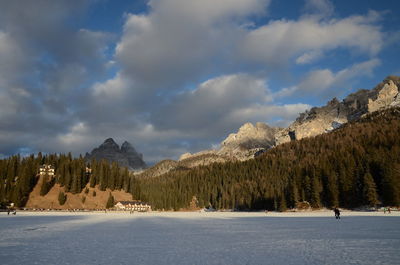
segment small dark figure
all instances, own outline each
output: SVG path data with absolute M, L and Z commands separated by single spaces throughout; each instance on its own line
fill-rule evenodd
M 340 219 L 340 211 L 336 206 L 334 209 L 335 217 L 336 219 Z
M 388 212 L 390 215 L 391 211 L 391 208 L 389 206 L 388 208 Z
M 8 209 L 7 212 L 8 216 L 10 213 L 10 209 Z

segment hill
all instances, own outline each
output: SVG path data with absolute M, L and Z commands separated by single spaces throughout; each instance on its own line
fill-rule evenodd
M 12 202 L 18 207 L 41 208 L 50 208 L 65 209 L 69 208 L 78 209 L 100 209 L 104 208 L 111 193 L 115 200 L 131 200 L 133 191 L 138 188 L 134 178 L 127 168 L 120 167 L 116 162 L 110 163 L 104 160 L 100 161 L 92 160 L 90 164 L 86 163 L 84 157 L 72 158 L 71 154 L 66 155 L 62 154 L 57 154 L 43 155 L 40 153 L 37 155 L 32 155 L 28 157 L 21 157 L 17 155 L 6 159 L 0 160 L 0 207 Z M 67 195 L 65 205 L 59 205 L 59 193 Z M 50 168 L 55 171 L 41 171 L 45 168 Z
M 132 200 L 132 195 L 122 190 L 112 190 L 108 188 L 104 191 L 100 190 L 99 186 L 91 187 L 88 183 L 81 192 L 76 194 L 66 191 L 65 187 L 60 186 L 58 183 L 53 186 L 45 196 L 39 195 L 45 179 L 44 177 L 39 177 L 39 179 L 29 196 L 28 200 L 25 207 L 35 209 L 33 208 L 40 209 L 105 209 L 108 198 L 110 194 L 113 196 L 115 201 L 127 201 Z M 60 205 L 58 198 L 60 192 L 66 193 L 67 199 L 64 205 Z

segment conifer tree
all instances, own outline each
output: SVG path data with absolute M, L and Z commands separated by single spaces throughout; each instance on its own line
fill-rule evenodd
M 290 184 L 290 194 L 289 192 L 290 199 L 290 203 L 289 201 L 290 207 L 294 208 L 299 200 L 299 195 L 298 190 L 297 183 L 295 179 L 292 180 Z
M 318 181 L 317 177 L 313 177 L 312 181 L 311 192 L 311 197 L 310 202 L 312 207 L 315 208 L 319 208 L 321 207 L 320 196 L 321 186 L 319 180 Z
M 335 207 L 339 206 L 339 191 L 337 181 L 337 177 L 335 172 L 333 171 L 328 175 L 327 180 L 327 188 L 326 192 L 327 202 L 327 206 Z
M 396 206 L 400 205 L 400 162 L 398 165 L 397 163 L 393 165 L 386 165 L 385 170 L 384 176 L 382 180 L 382 187 L 384 191 L 383 196 L 384 204 L 389 205 Z M 386 163 L 389 164 L 389 162 Z
M 372 176 L 369 172 L 365 174 L 363 180 L 364 187 L 363 188 L 364 200 L 366 204 L 372 207 L 375 207 L 378 203 L 378 196 L 376 188 L 376 185 Z
M 67 199 L 67 195 L 65 194 L 63 193 L 65 192 L 60 191 L 58 196 L 58 200 L 60 205 L 64 205 Z
M 52 177 L 49 181 L 49 176 L 46 174 L 44 177 L 40 192 L 40 196 L 45 196 L 51 189 L 54 185 L 55 183 L 55 179 L 53 178 Z
M 283 212 L 287 210 L 286 201 L 285 196 L 283 195 L 280 196 L 279 206 L 278 210 L 281 212 Z
M 110 191 L 109 196 L 106 204 L 106 208 L 108 208 L 106 209 L 113 208 L 115 204 L 114 203 L 114 198 L 111 193 Z

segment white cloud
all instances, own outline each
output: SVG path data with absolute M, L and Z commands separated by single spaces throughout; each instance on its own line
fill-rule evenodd
M 6 87 L 14 83 L 19 76 L 19 72 L 21 68 L 26 69 L 27 65 L 26 61 L 27 59 L 22 49 L 17 41 L 9 34 L 0 30 L 0 87 Z
M 328 0 L 306 0 L 305 3 L 304 11 L 308 14 L 313 14 L 319 16 L 326 17 L 331 16 L 334 12 L 334 7 L 332 3 Z
M 90 136 L 90 131 L 87 125 L 83 122 L 79 122 L 75 124 L 65 133 L 60 135 L 58 135 L 57 139 L 64 148 L 68 147 L 71 150 L 75 150 L 81 146 L 83 142 L 87 140 L 85 136 L 89 134 Z
M 381 18 L 378 13 L 372 11 L 366 16 L 353 16 L 343 19 L 332 19 L 326 22 L 310 17 L 303 18 L 297 21 L 289 20 L 282 20 L 272 21 L 268 24 L 254 30 L 250 31 L 244 40 L 242 48 L 242 53 L 245 59 L 262 63 L 271 66 L 278 64 L 285 65 L 292 57 L 307 53 L 325 52 L 331 50 L 339 48 L 345 48 L 373 56 L 379 52 L 383 44 L 383 35 L 378 27 L 374 23 Z
M 291 96 L 296 93 L 305 92 L 309 94 L 318 95 L 323 95 L 326 93 L 329 97 L 332 93 L 332 91 L 328 91 L 329 89 L 334 88 L 336 89 L 341 87 L 344 88 L 349 88 L 354 80 L 360 77 L 366 76 L 370 76 L 375 68 L 381 64 L 380 59 L 372 59 L 367 61 L 355 64 L 349 67 L 336 72 L 336 73 L 329 69 L 321 69 L 312 71 L 308 73 L 298 85 L 284 88 L 277 92 L 272 96 L 275 98 L 279 98 Z
M 99 77 L 103 70 L 102 62 L 109 37 L 106 33 L 89 31 L 85 29 L 75 30 L 65 24 L 66 19 L 72 14 L 76 15 L 86 7 L 87 1 L 74 2 L 65 0 L 55 1 L 42 0 L 38 2 L 16 1 L 1 1 L 0 6 L 0 148 L 10 154 L 17 152 L 23 147 L 30 147 L 32 151 L 55 151 L 62 152 L 61 145 L 48 146 L 47 142 L 55 142 L 59 134 L 68 130 L 72 124 L 77 123 L 75 115 L 77 108 L 81 109 L 89 92 L 83 88 L 88 87 L 87 83 L 95 76 Z
M 275 126 L 286 126 L 296 118 L 297 118 L 300 113 L 312 107 L 307 104 L 298 103 L 294 104 L 274 105 L 269 105 L 253 104 L 247 107 L 235 110 L 229 115 L 229 119 L 235 120 L 256 122 L 263 121 Z
M 245 23 L 247 16 L 257 14 L 264 11 L 268 5 L 269 0 L 252 0 L 246 1 L 236 0 L 206 1 L 168 0 L 164 1 L 150 1 L 151 12 L 145 15 L 128 14 L 124 29 L 124 34 L 116 49 L 116 57 L 128 74 L 141 82 L 145 82 L 155 87 L 162 87 L 166 89 L 173 89 L 187 82 L 195 82 L 204 76 L 216 70 L 217 64 L 226 64 L 231 56 L 231 51 L 242 33 L 241 23 Z
M 212 25 L 217 22 L 223 22 L 227 19 L 238 18 L 254 13 L 264 13 L 266 8 L 269 4 L 271 0 L 249 0 L 245 1 L 239 0 L 221 0 L 217 1 L 211 0 L 195 0 L 191 1 L 183 0 L 151 0 L 149 4 L 155 12 L 163 16 L 167 15 L 168 16 L 173 15 L 178 17 L 178 19 L 193 20 L 197 23 Z
M 166 128 L 172 126 L 181 130 L 194 131 L 201 134 L 211 134 L 213 129 L 221 131 L 221 128 L 231 128 L 232 124 L 240 123 L 244 120 L 231 121 L 223 120 L 233 111 L 256 103 L 263 104 L 268 103 L 271 99 L 269 90 L 264 79 L 258 77 L 245 74 L 234 74 L 232 75 L 225 75 L 208 80 L 200 84 L 195 90 L 183 93 L 172 99 L 170 103 L 162 108 L 159 113 L 154 113 L 153 119 L 157 127 Z M 208 123 L 212 126 L 203 126 Z
M 318 70 L 310 72 L 305 78 L 299 85 L 299 89 L 302 91 L 317 91 L 322 92 L 322 91 L 334 86 L 341 86 L 345 85 L 349 86 L 351 80 L 357 77 L 366 76 L 370 76 L 374 68 L 375 68 L 380 64 L 380 60 L 376 59 L 371 59 L 371 60 L 356 64 L 355 64 L 350 67 L 341 70 L 335 73 L 328 69 Z
M 296 63 L 299 64 L 308 64 L 313 62 L 317 60 L 322 56 L 322 52 L 318 50 L 315 50 L 307 52 L 304 53 L 296 59 Z
M 111 79 L 108 80 L 102 83 L 95 83 L 92 87 L 92 95 L 98 99 L 96 100 L 101 100 L 108 101 L 117 100 L 124 96 L 125 95 L 132 84 L 132 81 L 126 78 L 120 74 L 117 74 L 115 78 Z

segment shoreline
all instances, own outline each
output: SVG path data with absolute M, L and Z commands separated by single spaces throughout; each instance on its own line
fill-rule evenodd
M 135 212 L 131 213 L 128 211 L 81 211 L 31 211 L 27 210 L 17 211 L 17 215 L 9 215 L 9 217 L 22 216 L 94 216 L 103 217 L 107 216 L 112 217 L 152 217 L 190 218 L 232 218 L 255 217 L 334 217 L 334 214 L 332 210 L 323 209 L 323 210 L 306 211 L 276 212 L 267 212 L 261 211 L 257 212 L 233 211 L 216 211 L 212 212 L 196 211 L 162 211 L 140 212 Z M 374 216 L 400 217 L 400 211 L 397 210 L 390 213 L 385 213 L 382 211 L 365 211 L 345 210 L 341 210 L 341 217 Z M 1 212 L 0 216 L 8 216 L 6 212 Z

